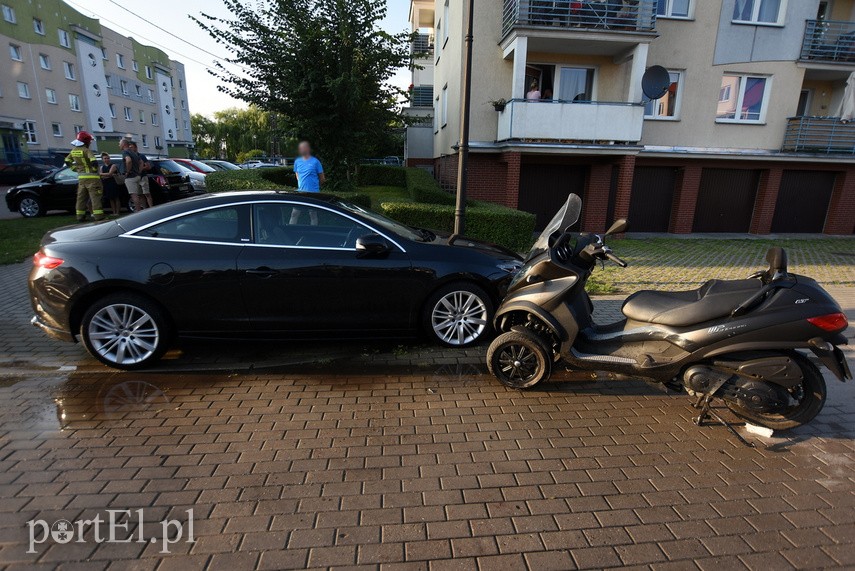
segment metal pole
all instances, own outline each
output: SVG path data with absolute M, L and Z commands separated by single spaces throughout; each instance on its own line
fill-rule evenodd
M 461 123 L 460 134 L 457 188 L 454 231 L 455 235 L 463 235 L 465 231 L 465 216 L 468 173 L 469 143 L 470 124 L 471 74 L 473 51 L 472 45 L 473 41 L 474 21 L 473 15 L 474 9 L 474 0 L 468 0 L 467 31 L 465 38 L 466 55 L 463 73 L 463 92 L 461 102 Z

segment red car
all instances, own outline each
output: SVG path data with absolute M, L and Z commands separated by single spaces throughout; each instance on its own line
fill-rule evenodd
M 216 169 L 206 164 L 196 160 L 191 159 L 175 158 L 174 161 L 187 168 L 194 171 L 199 173 L 208 174 L 212 172 L 216 172 Z

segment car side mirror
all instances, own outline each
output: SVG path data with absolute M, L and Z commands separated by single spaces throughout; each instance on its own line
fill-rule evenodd
M 382 237 L 376 234 L 368 234 L 357 239 L 355 248 L 357 253 L 357 257 L 362 258 L 371 258 L 381 257 L 389 253 L 391 249 L 389 243 Z
M 625 233 L 628 227 L 628 222 L 624 219 L 619 219 L 610 227 L 606 233 L 606 235 L 610 235 L 619 234 Z

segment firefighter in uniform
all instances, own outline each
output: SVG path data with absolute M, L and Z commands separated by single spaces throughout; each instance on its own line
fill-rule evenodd
M 94 220 L 103 220 L 105 217 L 102 204 L 103 189 L 95 156 L 89 148 L 93 138 L 87 131 L 80 131 L 75 140 L 71 144 L 75 147 L 65 159 L 65 163 L 78 173 L 78 184 L 76 206 L 76 217 L 79 222 L 85 221 L 87 210 L 87 203 L 91 201 L 92 212 Z

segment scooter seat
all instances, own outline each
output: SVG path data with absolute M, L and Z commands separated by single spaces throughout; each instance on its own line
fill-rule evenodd
M 759 279 L 729 280 L 710 280 L 696 290 L 674 292 L 646 290 L 637 292 L 628 297 L 622 307 L 623 314 L 628 318 L 636 321 L 678 327 L 683 327 L 701 323 L 729 315 L 734 309 L 758 291 L 763 285 Z

